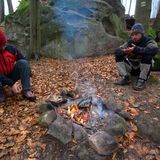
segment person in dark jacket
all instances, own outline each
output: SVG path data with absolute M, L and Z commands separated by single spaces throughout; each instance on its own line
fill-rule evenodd
M 15 48 L 16 47 L 10 45 L 6 45 L 7 41 L 5 34 L 0 29 L 0 102 L 4 102 L 6 98 L 4 94 L 3 87 L 3 86 L 7 85 L 11 87 L 11 90 L 15 93 L 19 93 L 21 92 L 23 97 L 31 101 L 34 101 L 36 98 L 36 96 L 32 94 L 30 83 L 30 79 L 31 73 L 29 65 L 27 61 L 24 56 L 20 53 L 20 51 Z M 22 88 L 22 90 L 20 87 L 17 82 L 19 80 L 21 80 Z
M 138 80 L 136 81 L 138 82 L 133 85 L 133 89 L 138 90 L 143 90 L 145 87 L 146 82 L 150 74 L 151 69 L 153 60 L 153 56 L 158 52 L 158 47 L 156 42 L 152 39 L 144 35 L 144 28 L 142 24 L 140 23 L 135 23 L 131 29 L 131 37 L 128 42 L 125 43 L 121 46 L 115 50 L 115 58 L 117 66 L 120 75 L 123 78 L 115 82 L 116 85 L 127 85 L 131 83 L 130 77 L 133 73 L 137 75 L 138 75 Z

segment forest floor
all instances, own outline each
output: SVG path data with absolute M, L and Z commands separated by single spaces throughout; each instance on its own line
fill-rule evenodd
M 7 101 L 0 104 L 0 159 L 5 160 L 35 160 L 40 159 L 40 153 L 45 150 L 46 144 L 40 142 L 41 136 L 45 134 L 46 130 L 38 125 L 38 121 L 39 115 L 37 106 L 41 101 L 46 100 L 48 96 L 52 95 L 59 94 L 62 89 L 74 90 L 81 83 L 88 81 L 92 84 L 93 92 L 105 100 L 113 96 L 117 101 L 125 106 L 127 112 L 131 115 L 132 119 L 128 121 L 129 126 L 132 126 L 132 129 L 119 139 L 119 150 L 112 155 L 112 160 L 156 160 L 160 159 L 160 146 L 153 142 L 140 136 L 136 125 L 135 120 L 138 115 L 145 114 L 155 120 L 159 123 L 160 117 L 159 110 L 160 112 L 160 72 L 152 72 L 146 87 L 143 91 L 137 91 L 133 90 L 131 85 L 127 86 L 116 86 L 112 83 L 118 78 L 119 78 L 113 55 L 105 56 L 88 58 L 84 58 L 76 60 L 55 60 L 46 58 L 42 58 L 38 61 L 32 61 L 30 62 L 33 74 L 31 83 L 33 91 L 37 97 L 36 102 L 30 102 L 22 98 L 20 94 L 14 95 L 8 92 L 6 87 Z

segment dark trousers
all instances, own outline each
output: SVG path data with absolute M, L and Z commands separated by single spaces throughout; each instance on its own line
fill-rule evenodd
M 18 60 L 12 72 L 8 77 L 9 78 L 13 80 L 15 82 L 19 80 L 21 80 L 22 88 L 22 90 L 29 90 L 31 89 L 30 85 L 30 81 L 31 71 L 29 65 L 27 61 L 23 59 L 19 60 Z

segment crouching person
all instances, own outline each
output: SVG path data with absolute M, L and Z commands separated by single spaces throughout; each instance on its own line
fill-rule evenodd
M 140 23 L 136 23 L 131 29 L 131 39 L 127 42 L 115 50 L 115 58 L 117 66 L 120 75 L 123 78 L 115 82 L 116 85 L 127 85 L 131 83 L 130 79 L 130 75 L 134 74 L 133 73 L 137 75 L 138 77 L 137 83 L 134 84 L 133 87 L 136 90 L 143 90 L 145 87 L 146 82 L 149 76 L 151 69 L 153 60 L 153 56 L 158 52 L 158 47 L 156 42 L 150 38 L 145 36 L 144 33 L 144 28 L 142 24 Z
M 6 45 L 7 42 L 5 34 L 0 30 L 0 102 L 4 102 L 6 98 L 3 91 L 3 86 L 7 85 L 11 87 L 11 89 L 14 93 L 18 93 L 21 92 L 23 97 L 31 101 L 34 101 L 36 98 L 31 91 L 30 80 L 31 73 L 29 65 L 27 61 L 21 53 L 14 47 L 10 45 Z M 19 86 L 17 82 L 19 80 L 21 80 L 22 88 L 22 90 Z

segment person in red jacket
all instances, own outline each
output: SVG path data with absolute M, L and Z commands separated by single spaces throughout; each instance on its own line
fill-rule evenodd
M 4 102 L 6 98 L 4 94 L 3 87 L 3 86 L 7 85 L 11 87 L 11 90 L 15 93 L 19 93 L 21 92 L 23 97 L 31 101 L 37 100 L 35 94 L 34 96 L 31 90 L 30 81 L 31 71 L 28 63 L 24 56 L 23 56 L 17 48 L 11 45 L 6 45 L 7 41 L 5 34 L 0 29 L 0 102 Z M 17 82 L 19 80 L 21 80 L 22 88 L 21 90 Z

